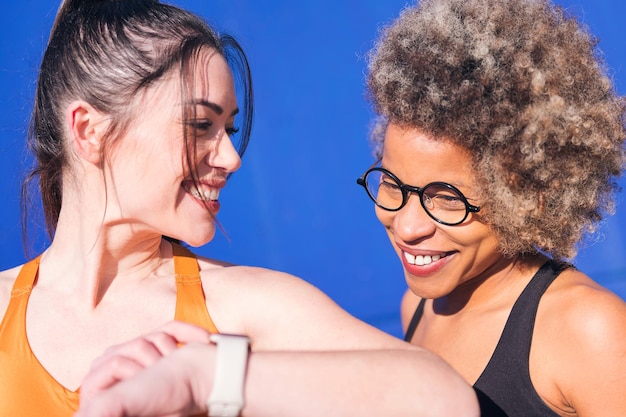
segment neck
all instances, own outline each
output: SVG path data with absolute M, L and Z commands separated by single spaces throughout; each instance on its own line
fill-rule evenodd
M 78 303 L 88 301 L 91 308 L 97 307 L 116 282 L 136 282 L 159 272 L 164 266 L 164 259 L 171 256 L 171 246 L 164 242 L 161 235 L 153 232 L 138 232 L 135 225 L 119 222 L 107 223 L 102 216 L 92 213 L 83 213 L 62 209 L 53 241 L 42 257 L 37 285 L 46 285 L 62 291 L 68 297 L 76 296 Z
M 454 314 L 462 310 L 475 309 L 491 309 L 507 306 L 516 299 L 538 269 L 546 260 L 542 254 L 522 257 L 512 258 L 500 258 L 479 275 L 458 286 L 454 291 L 447 295 L 435 300 L 433 305 L 438 314 Z

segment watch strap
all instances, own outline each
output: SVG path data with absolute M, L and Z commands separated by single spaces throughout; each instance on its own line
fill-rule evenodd
M 209 417 L 238 417 L 244 405 L 244 397 L 243 395 L 249 348 L 249 338 L 245 336 L 222 334 L 212 334 L 210 338 L 211 342 L 215 343 L 217 347 L 215 366 L 215 374 L 212 391 L 207 401 L 208 411 Z

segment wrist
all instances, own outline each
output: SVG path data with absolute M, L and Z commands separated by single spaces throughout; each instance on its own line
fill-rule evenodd
M 177 362 L 187 381 L 191 397 L 188 405 L 193 414 L 202 414 L 207 413 L 207 399 L 212 391 L 214 379 L 216 359 L 216 346 L 202 343 L 189 343 L 179 349 L 173 354 L 178 356 L 183 360 Z

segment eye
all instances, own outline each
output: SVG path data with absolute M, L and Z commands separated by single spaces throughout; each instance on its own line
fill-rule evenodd
M 398 183 L 387 177 L 388 178 L 382 177 L 379 183 L 378 194 L 381 199 L 384 195 L 386 198 L 401 199 L 402 197 L 402 191 Z
M 381 188 L 385 188 L 389 190 L 397 190 L 399 189 L 399 185 L 394 181 L 382 179 L 380 183 Z
M 444 210 L 465 210 L 465 204 L 463 198 L 453 190 L 442 187 L 434 186 L 436 187 L 429 187 L 424 194 L 425 199 L 428 198 L 430 204 L 434 204 L 437 207 Z
M 239 132 L 240 129 L 239 128 L 231 127 L 227 127 L 226 129 L 226 133 L 230 136 L 234 135 Z
M 440 200 L 442 203 L 450 205 L 457 204 L 462 204 L 463 202 L 459 196 L 451 195 L 440 194 L 436 194 L 431 197 L 431 198 Z
M 185 126 L 190 129 L 194 131 L 195 131 L 196 135 L 204 133 L 210 129 L 210 128 L 213 124 L 210 120 L 204 119 L 194 119 L 196 120 L 191 120 L 185 121 Z

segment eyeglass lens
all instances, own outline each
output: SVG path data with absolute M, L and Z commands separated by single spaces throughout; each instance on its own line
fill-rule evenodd
M 407 187 L 391 176 L 382 171 L 376 170 L 372 170 L 367 175 L 365 179 L 367 190 L 370 195 L 380 207 L 390 210 L 398 210 L 404 205 L 409 196 L 409 192 L 413 192 L 420 195 L 423 207 L 434 218 L 445 223 L 455 223 L 463 221 L 467 215 L 467 207 L 463 197 L 458 192 L 442 183 L 436 183 L 430 184 L 419 193 L 415 190 L 408 190 Z

